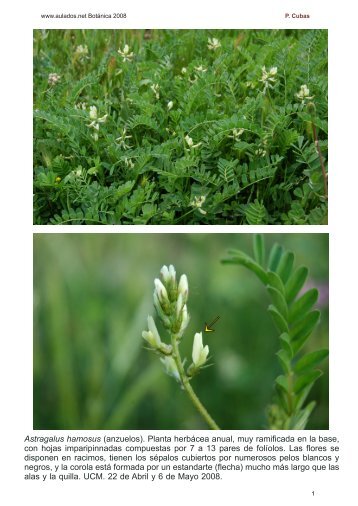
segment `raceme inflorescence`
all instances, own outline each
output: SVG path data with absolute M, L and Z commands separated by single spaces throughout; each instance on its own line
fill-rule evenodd
M 168 266 L 163 266 L 160 272 L 162 280 L 155 278 L 154 283 L 155 287 L 153 296 L 156 312 L 161 322 L 169 335 L 169 343 L 164 343 L 161 338 L 152 316 L 148 316 L 148 330 L 142 331 L 142 336 L 148 344 L 150 349 L 159 355 L 168 375 L 174 377 L 186 392 L 196 408 L 208 424 L 211 429 L 219 428 L 195 393 L 191 385 L 191 379 L 200 372 L 207 362 L 209 351 L 208 345 L 204 346 L 201 332 L 194 335 L 191 364 L 185 369 L 185 360 L 181 359 L 180 345 L 189 321 L 189 316 L 187 306 L 189 291 L 187 276 L 182 274 L 177 284 L 175 266 Z

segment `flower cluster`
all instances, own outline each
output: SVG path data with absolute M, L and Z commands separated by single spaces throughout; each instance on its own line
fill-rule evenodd
M 239 128 L 241 129 L 234 128 L 231 135 L 228 135 L 228 137 L 234 139 L 236 141 L 238 141 L 244 132 L 246 130 L 243 128 Z
M 185 138 L 186 143 L 189 149 L 195 149 L 201 145 L 202 143 L 200 142 L 196 144 L 194 144 L 193 139 L 188 135 L 186 135 Z
M 203 74 L 207 72 L 207 68 L 206 68 L 202 65 L 201 65 L 194 67 L 194 68 L 197 74 Z
M 272 67 L 268 70 L 267 71 L 265 66 L 263 66 L 261 70 L 262 70 L 262 76 L 260 80 L 264 85 L 264 89 L 263 92 L 265 93 L 268 88 L 272 88 L 274 83 L 276 82 L 277 68 L 278 67 Z
M 167 373 L 182 383 L 183 379 L 179 371 L 180 366 L 182 367 L 178 351 L 178 346 L 189 323 L 189 317 L 187 305 L 189 290 L 187 276 L 182 274 L 178 283 L 176 279 L 176 272 L 173 265 L 164 265 L 160 271 L 161 279 L 157 278 L 154 281 L 154 292 L 153 297 L 155 309 L 160 321 L 171 337 L 171 344 L 164 343 L 161 338 L 152 316 L 148 316 L 148 330 L 143 330 L 142 335 L 143 339 L 147 342 L 150 348 L 161 356 L 161 361 L 164 365 Z M 208 346 L 203 346 L 201 333 L 196 333 L 194 337 L 192 356 L 192 363 L 187 370 L 187 374 L 189 378 L 196 374 L 202 366 L 206 363 L 209 351 Z
M 197 209 L 200 213 L 204 215 L 208 213 L 206 211 L 202 209 L 202 205 L 204 204 L 206 200 L 206 196 L 204 195 L 201 196 L 195 196 L 193 201 L 189 203 L 191 204 L 189 205 Z
M 117 138 L 116 137 L 116 141 L 119 145 L 119 146 L 125 150 L 129 149 L 131 148 L 130 144 L 127 144 L 127 139 L 133 138 L 132 137 L 131 135 L 127 135 L 127 131 L 125 127 L 122 131 L 121 135 Z
M 89 116 L 90 120 L 92 120 L 90 124 L 88 126 L 89 128 L 93 128 L 95 131 L 93 135 L 92 135 L 95 141 L 98 141 L 99 124 L 101 123 L 105 123 L 108 115 L 108 113 L 101 117 L 98 117 L 98 114 L 97 107 L 93 105 L 89 107 Z
M 221 47 L 221 45 L 220 41 L 216 38 L 208 38 L 208 42 L 207 46 L 209 50 L 213 50 L 214 51 Z
M 159 84 L 157 84 L 153 83 L 150 87 L 154 94 L 157 100 L 160 98 L 159 88 Z
M 80 102 L 74 105 L 75 110 L 76 109 L 79 110 L 83 110 L 85 111 L 87 107 L 87 106 L 86 102 Z
M 54 85 L 58 83 L 60 81 L 61 77 L 59 74 L 55 73 L 50 73 L 48 76 L 48 83 L 53 86 Z
M 133 60 L 134 54 L 133 52 L 130 52 L 130 48 L 129 47 L 126 43 L 123 49 L 118 49 L 118 52 L 121 57 L 123 62 L 129 62 Z
M 311 100 L 315 97 L 311 96 L 310 95 L 310 91 L 306 84 L 302 84 L 298 93 L 296 93 L 296 97 L 304 104 L 306 100 Z
M 88 47 L 87 45 L 79 45 L 76 47 L 75 54 L 75 58 L 79 60 L 83 64 L 85 60 L 89 58 L 88 55 L 89 52 Z

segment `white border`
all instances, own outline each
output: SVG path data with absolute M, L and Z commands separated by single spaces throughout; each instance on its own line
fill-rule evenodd
M 82 0 L 75 2 L 57 2 L 57 7 L 44 1 L 5 4 L 1 22 L 2 80 L 1 126 L 5 157 L 2 167 L 2 183 L 1 214 L 3 228 L 2 241 L 2 365 L 2 429 L 3 455 L 1 467 L 7 503 L 40 505 L 84 502 L 89 505 L 112 501 L 144 501 L 148 504 L 176 504 L 201 502 L 213 506 L 224 500 L 239 502 L 246 500 L 255 505 L 286 500 L 295 505 L 303 502 L 323 505 L 355 496 L 356 454 L 356 355 L 357 351 L 356 306 L 358 278 L 356 264 L 356 202 L 357 198 L 356 125 L 356 23 L 351 4 L 344 0 L 336 4 L 329 4 L 323 1 L 285 0 L 238 2 L 223 0 L 219 3 L 182 0 L 176 4 L 155 0 L 147 3 L 136 0 L 117 2 L 86 3 Z M 330 233 L 330 349 L 331 353 L 330 390 L 330 432 L 338 433 L 342 441 L 343 470 L 338 474 L 245 475 L 229 482 L 193 485 L 164 483 L 154 488 L 149 484 L 117 483 L 111 487 L 100 483 L 48 485 L 22 482 L 22 436 L 30 430 L 28 422 L 32 407 L 31 381 L 32 331 L 32 233 L 185 233 L 245 233 L 254 231 L 274 233 Z M 92 28 L 321 28 L 329 28 L 330 137 L 330 192 L 329 225 L 321 227 L 299 226 L 250 227 L 246 226 L 55 226 L 32 227 L 31 173 L 32 147 L 31 139 L 32 123 L 32 28 Z M 101 12 L 113 9 L 128 12 L 126 21 L 41 22 L 40 12 L 81 11 Z M 283 20 L 283 14 L 287 11 L 311 13 L 310 21 Z M 309 492 L 314 487 L 318 491 L 314 498 Z

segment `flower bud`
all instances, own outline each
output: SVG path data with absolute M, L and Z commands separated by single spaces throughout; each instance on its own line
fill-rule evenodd
M 309 114 L 314 115 L 316 111 L 316 108 L 314 103 L 313 102 L 309 102 L 308 104 L 307 102 L 307 110 Z
M 148 316 L 148 331 L 143 331 L 142 336 L 154 350 L 156 350 L 166 355 L 170 355 L 172 352 L 172 346 L 166 344 L 162 342 L 158 331 L 155 324 L 154 320 L 152 316 Z
M 160 358 L 161 362 L 164 364 L 166 372 L 168 375 L 173 377 L 179 382 L 181 382 L 179 372 L 176 364 L 172 356 L 168 356 Z
M 195 334 L 193 343 L 192 356 L 193 363 L 196 369 L 200 368 L 202 366 L 206 363 L 209 352 L 209 348 L 207 344 L 204 348 L 202 338 L 202 332 Z
M 157 349 L 160 344 L 160 342 L 158 343 L 155 336 L 151 331 L 142 331 L 142 335 L 143 339 L 145 339 L 152 348 Z
M 176 306 L 176 316 L 178 320 L 181 316 L 182 310 L 185 303 L 184 300 L 183 294 L 181 293 L 179 293 Z
M 170 264 L 169 269 L 165 264 L 160 271 L 161 274 L 164 282 L 166 285 L 169 284 L 175 284 L 176 277 L 176 273 L 175 269 L 173 265 L 171 265 Z
M 154 302 L 154 306 L 159 317 L 161 321 L 166 329 L 170 329 L 171 327 L 171 323 L 170 319 L 164 311 L 163 311 L 161 303 L 160 303 L 156 292 L 154 292 L 153 297 Z
M 155 292 L 157 295 L 159 301 L 162 306 L 165 305 L 169 304 L 169 300 L 167 291 L 165 287 L 162 282 L 158 279 L 157 278 L 154 280 L 155 288 Z
M 184 273 L 180 278 L 178 288 L 178 294 L 182 294 L 184 303 L 186 303 L 188 298 L 188 292 L 189 288 L 188 287 L 188 282 L 187 277 Z
M 190 318 L 188 313 L 186 304 L 185 304 L 182 309 L 182 318 L 180 328 L 178 332 L 178 336 L 181 337 L 184 333 L 188 325 Z
M 147 318 L 148 324 L 148 328 L 149 330 L 153 335 L 157 343 L 160 344 L 161 342 L 160 336 L 155 324 L 154 320 L 152 316 L 148 316 L 148 320 Z
M 93 105 L 94 106 L 90 106 L 90 111 L 89 113 L 90 119 L 95 120 L 97 119 L 97 107 Z

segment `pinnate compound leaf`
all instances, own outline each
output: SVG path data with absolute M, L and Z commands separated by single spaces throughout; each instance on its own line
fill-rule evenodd
M 267 281 L 267 275 L 263 268 L 258 264 L 250 257 L 244 253 L 240 251 L 236 250 L 228 250 L 230 257 L 222 260 L 222 263 L 227 264 L 238 264 L 244 266 L 256 274 L 261 281 L 266 285 Z

